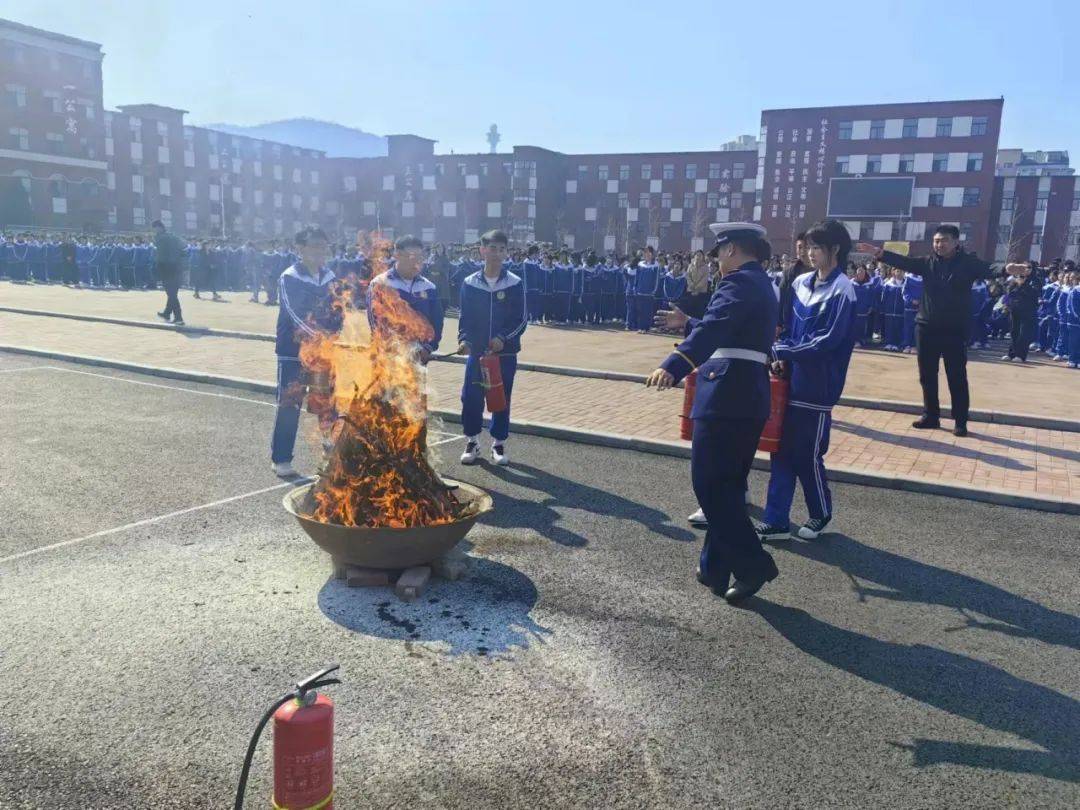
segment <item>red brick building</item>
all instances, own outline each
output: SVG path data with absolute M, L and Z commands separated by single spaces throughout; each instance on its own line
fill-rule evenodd
M 323 152 L 185 125 L 183 110 L 149 104 L 121 106 L 118 112 L 106 112 L 106 152 L 109 162 L 108 184 L 113 197 L 108 224 L 121 230 L 140 230 L 157 217 L 179 234 L 239 237 L 260 240 L 290 236 L 307 223 L 333 227 L 337 222 L 332 205 L 328 212 L 323 202 L 327 160 Z
M 108 203 L 104 144 L 101 59 L 101 45 L 0 19 L 0 169 L 0 220 L 11 225 L 70 227 L 99 227 L 105 220 Z
M 757 171 L 758 199 L 755 217 L 768 229 L 776 250 L 790 251 L 794 234 L 828 215 L 844 221 L 855 239 L 909 241 L 914 254 L 929 251 L 933 228 L 945 222 L 959 226 L 964 243 L 979 253 L 986 243 L 994 185 L 994 173 L 1003 99 L 771 110 L 763 111 Z
M 997 262 L 1033 260 L 1047 262 L 1055 258 L 1080 260 L 1080 178 L 1070 175 L 996 177 L 992 205 L 991 222 L 984 255 Z
M 486 230 L 499 227 L 507 231 L 515 242 L 543 241 L 579 250 L 620 251 L 649 243 L 678 251 L 704 244 L 709 222 L 748 219 L 753 207 L 755 152 L 740 151 L 677 153 L 567 155 L 531 146 L 519 146 L 509 153 L 435 155 L 433 140 L 407 135 L 388 136 L 388 156 L 368 159 L 336 159 L 329 161 L 341 183 L 336 192 L 346 230 L 381 228 L 387 235 L 413 233 L 427 242 L 470 243 Z

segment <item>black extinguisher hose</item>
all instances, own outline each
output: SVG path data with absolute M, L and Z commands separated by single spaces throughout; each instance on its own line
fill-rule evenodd
M 338 669 L 339 665 L 335 664 L 330 667 L 320 671 L 297 683 L 295 687 L 273 704 L 265 713 L 256 727 L 249 742 L 238 785 L 234 806 L 234 810 L 242 810 L 251 766 L 259 738 L 266 725 L 277 710 L 290 700 L 295 699 L 303 700 L 307 693 L 324 686 L 342 683 L 338 678 L 325 678 L 326 675 Z

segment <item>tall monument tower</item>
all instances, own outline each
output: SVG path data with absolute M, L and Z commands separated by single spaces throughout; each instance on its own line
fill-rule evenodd
M 492 154 L 496 153 L 498 144 L 501 140 L 502 137 L 498 131 L 496 124 L 492 124 L 486 135 L 486 140 L 488 141 L 490 148 L 490 153 Z

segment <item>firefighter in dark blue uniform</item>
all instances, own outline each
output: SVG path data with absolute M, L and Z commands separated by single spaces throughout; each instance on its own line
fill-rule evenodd
M 702 319 L 690 318 L 676 308 L 656 314 L 655 325 L 684 331 L 687 337 L 645 382 L 662 390 L 672 386 L 696 369 L 698 374 L 692 410 L 693 428 L 691 472 L 694 492 L 709 524 L 700 557 L 697 579 L 733 605 L 749 597 L 779 573 L 773 559 L 763 548 L 745 507 L 747 479 L 762 430 L 770 411 L 770 388 L 767 365 L 777 323 L 778 303 L 774 286 L 760 263 L 770 256 L 764 228 L 752 223 L 723 223 L 710 226 L 718 241 L 709 255 L 720 260 L 721 278 Z

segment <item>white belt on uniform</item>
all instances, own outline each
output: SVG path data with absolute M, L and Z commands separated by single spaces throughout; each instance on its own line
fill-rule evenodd
M 713 352 L 710 359 L 736 359 L 768 364 L 768 356 L 763 352 L 746 349 L 734 348 L 720 348 Z

